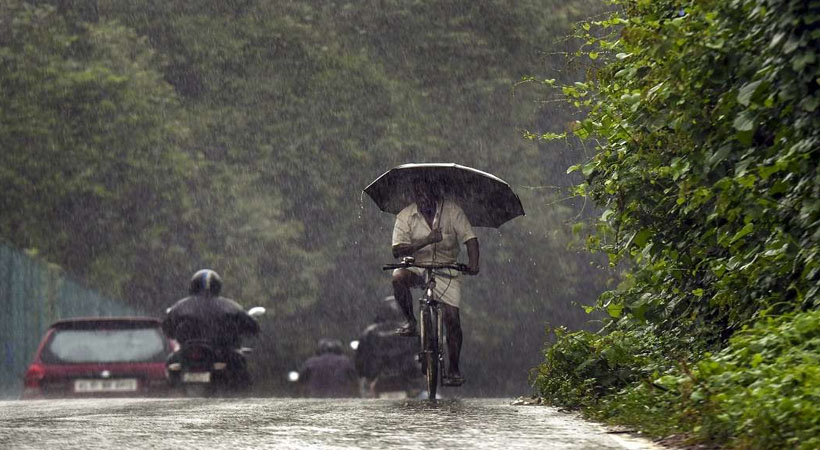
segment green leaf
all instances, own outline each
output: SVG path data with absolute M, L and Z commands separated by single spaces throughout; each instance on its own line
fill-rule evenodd
M 708 164 L 713 167 L 724 160 L 728 156 L 732 149 L 730 145 L 723 145 L 715 152 L 710 155 L 708 159 Z
M 582 173 L 583 175 L 588 177 L 597 167 L 597 162 L 593 160 L 583 165 L 582 169 Z
M 614 303 L 607 306 L 607 311 L 611 318 L 617 318 L 621 316 L 623 311 L 623 305 L 619 304 L 614 304 Z
M 648 309 L 648 305 L 644 304 L 641 304 L 636 307 L 630 310 L 631 313 L 634 317 L 643 322 L 646 320 L 646 313 Z
M 749 131 L 754 130 L 756 126 L 756 122 L 755 118 L 754 113 L 749 110 L 745 110 L 736 117 L 733 123 L 734 128 L 739 131 Z
M 549 141 L 554 140 L 563 139 L 566 137 L 566 133 L 545 133 L 541 134 L 540 139 L 544 141 Z
M 576 234 L 580 234 L 583 230 L 585 226 L 585 222 L 577 222 L 572 225 L 572 233 L 578 235 Z
M 730 243 L 733 243 L 751 233 L 754 231 L 754 222 L 749 222 L 731 238 Z
M 642 229 L 636 234 L 632 241 L 633 244 L 640 248 L 644 246 L 649 238 L 653 233 L 648 229 Z
M 802 109 L 808 112 L 814 112 L 820 105 L 820 95 L 810 96 L 805 98 L 800 101 L 800 105 Z
M 706 47 L 711 49 L 718 50 L 723 48 L 725 44 L 725 40 L 721 38 L 718 39 L 713 41 L 711 41 L 706 43 L 705 45 Z
M 817 60 L 816 49 L 814 50 L 808 50 L 799 55 L 792 60 L 792 66 L 794 70 L 798 72 L 802 72 L 808 65 L 812 64 Z
M 765 180 L 769 178 L 773 174 L 779 171 L 780 167 L 777 165 L 773 165 L 771 166 L 763 166 L 758 168 L 758 174 L 761 179 Z
M 735 180 L 737 183 L 747 189 L 753 189 L 758 178 L 752 174 L 747 174 L 747 175 L 736 177 Z
M 541 140 L 544 141 L 554 141 L 559 139 L 563 139 L 567 137 L 567 133 L 543 133 L 541 136 Z
M 749 106 L 751 100 L 758 88 L 762 84 L 762 80 L 758 80 L 747 84 L 740 88 L 737 98 L 738 103 L 744 106 Z

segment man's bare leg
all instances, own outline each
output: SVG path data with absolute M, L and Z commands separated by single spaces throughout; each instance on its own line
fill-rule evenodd
M 403 269 L 399 269 L 393 272 L 392 284 L 395 298 L 405 316 L 406 323 L 395 331 L 397 334 L 405 336 L 413 336 L 417 335 L 417 321 L 413 313 L 412 296 L 410 288 L 414 283 L 416 275 L 408 270 Z
M 460 323 L 460 318 L 459 309 L 449 304 L 443 304 L 444 317 L 444 324 L 447 331 L 447 342 L 449 361 L 449 370 L 446 376 L 449 380 L 448 384 L 455 385 L 459 385 L 463 383 L 464 379 L 460 371 L 459 365 L 462 342 L 462 331 Z

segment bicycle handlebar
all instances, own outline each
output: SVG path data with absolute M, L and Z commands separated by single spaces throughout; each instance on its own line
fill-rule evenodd
M 468 272 L 468 266 L 462 263 L 436 264 L 432 264 L 409 262 L 403 262 L 401 263 L 393 263 L 384 265 L 382 269 L 385 270 L 390 270 L 404 268 L 415 267 L 423 269 L 429 269 L 433 270 L 440 269 L 451 269 L 463 272 Z

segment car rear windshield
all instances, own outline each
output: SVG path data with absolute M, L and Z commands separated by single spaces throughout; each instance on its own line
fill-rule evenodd
M 55 330 L 42 356 L 45 363 L 92 363 L 115 362 L 145 362 L 164 361 L 165 355 L 165 342 L 161 331 L 156 328 L 134 328 L 130 329 L 108 329 L 104 330 L 70 329 Z

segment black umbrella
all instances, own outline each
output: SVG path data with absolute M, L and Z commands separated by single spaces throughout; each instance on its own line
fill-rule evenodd
M 497 228 L 504 223 L 518 216 L 523 216 L 524 212 L 520 200 L 507 183 L 494 175 L 472 168 L 451 163 L 424 163 L 422 164 L 404 164 L 391 169 L 379 177 L 364 189 L 382 211 L 397 214 L 404 208 L 415 201 L 412 191 L 413 181 L 418 178 L 441 185 L 445 198 L 451 199 L 462 208 L 473 226 Z

